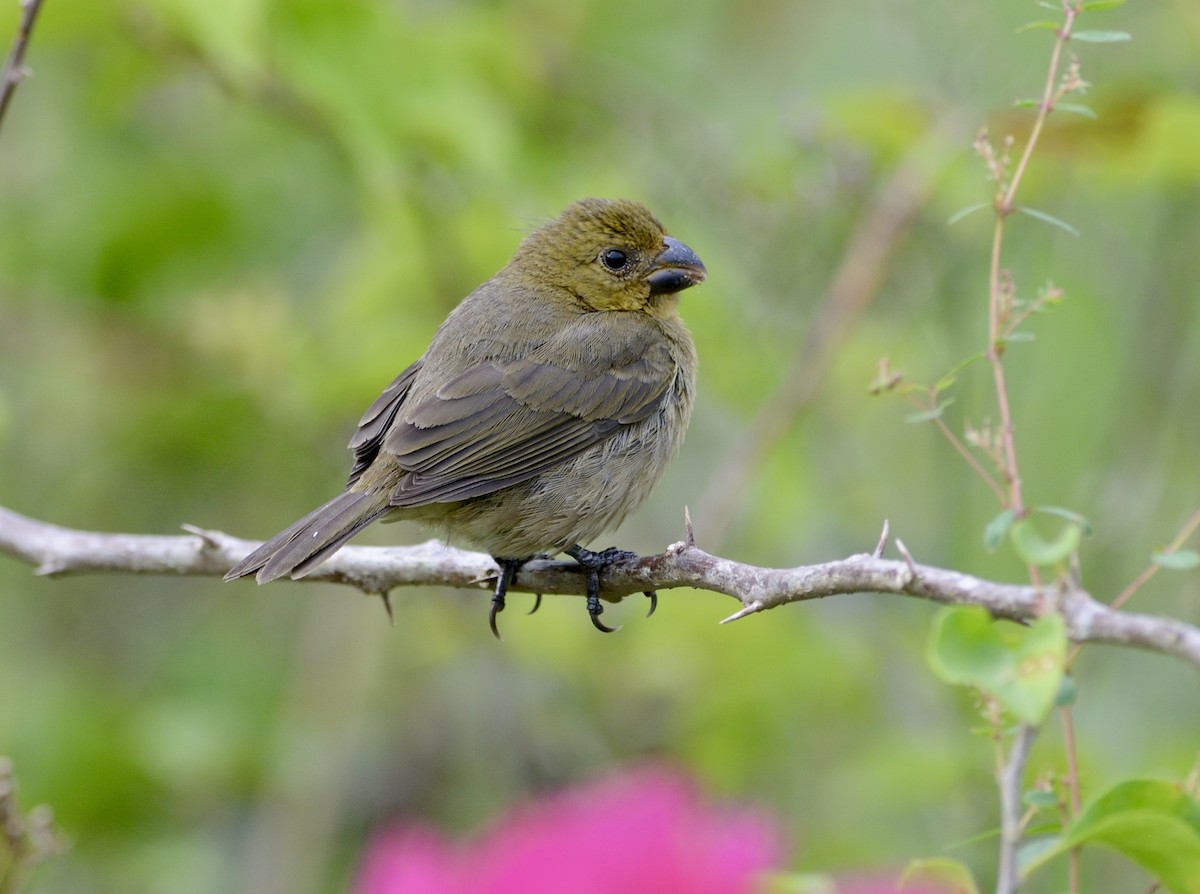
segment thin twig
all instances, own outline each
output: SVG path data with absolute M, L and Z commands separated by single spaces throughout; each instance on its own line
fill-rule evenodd
M 1152 563 L 1112 601 L 1111 608 L 1119 609 L 1128 602 L 1130 598 L 1162 568 L 1158 563 Z M 1179 550 L 1183 545 L 1200 526 L 1200 509 L 1197 510 L 1182 527 L 1175 537 L 1163 552 L 1168 554 Z
M 1073 821 L 1081 812 L 1081 796 L 1076 739 L 1071 708 L 1065 704 L 1060 710 L 1063 729 L 1064 748 L 1067 759 L 1068 818 Z M 1081 847 L 1076 847 L 1069 852 L 1068 863 L 1068 894 L 1080 894 L 1081 874 Z
M 0 123 L 2 123 L 5 113 L 18 85 L 26 78 L 29 72 L 23 65 L 24 56 L 34 24 L 43 0 L 21 0 L 22 15 L 14 41 L 0 77 Z
M 994 225 L 989 268 L 989 339 L 987 358 L 992 369 L 1001 426 L 1000 430 L 1005 460 L 1005 477 L 1008 488 L 1008 506 L 1020 517 L 1024 516 L 1025 508 L 1014 433 L 1014 429 L 1003 361 L 1002 327 L 1000 306 L 1002 289 L 1002 254 L 1006 219 L 1016 210 L 1014 200 L 1047 118 L 1059 98 L 1056 88 L 1062 51 L 1069 38 L 1078 10 L 1075 4 L 1068 1 L 1063 4 L 1064 24 L 1057 32 L 1041 100 L 1030 134 L 1006 188 L 997 197 L 995 205 L 996 220 Z
M 1022 837 L 1021 828 L 1022 809 L 1021 786 L 1028 755 L 1037 733 L 1037 727 L 1022 723 L 1018 728 L 1006 762 L 1000 768 L 998 782 L 1001 799 L 1001 815 L 1000 858 L 996 890 L 996 894 L 1015 894 L 1019 884 L 1017 861 L 1017 850 Z

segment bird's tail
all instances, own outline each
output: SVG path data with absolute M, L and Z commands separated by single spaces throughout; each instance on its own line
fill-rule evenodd
M 225 575 L 227 581 L 255 574 L 258 583 L 263 584 L 287 575 L 297 579 L 309 573 L 364 528 L 390 512 L 387 491 L 372 493 L 347 491 L 314 510 L 254 550 Z

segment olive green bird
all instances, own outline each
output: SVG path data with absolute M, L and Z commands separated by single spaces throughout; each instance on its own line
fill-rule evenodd
M 690 247 L 671 237 L 648 209 L 633 201 L 584 199 L 524 239 L 508 264 L 464 299 L 443 322 L 424 355 L 400 374 L 365 412 L 349 445 L 354 461 L 345 490 L 250 553 L 226 575 L 226 581 L 254 574 L 260 584 L 288 575 L 296 579 L 312 571 L 360 531 L 375 521 L 405 519 L 425 524 L 447 540 L 488 551 L 501 568 L 490 611 L 491 629 L 522 564 L 538 554 L 568 553 L 587 571 L 587 612 L 598 630 L 611 630 L 600 621 L 599 574 L 609 561 L 629 555 L 615 550 L 593 553 L 580 545 L 619 525 L 646 497 L 680 446 L 692 412 L 697 360 L 693 342 L 677 311 L 679 292 L 705 280 L 705 267 Z

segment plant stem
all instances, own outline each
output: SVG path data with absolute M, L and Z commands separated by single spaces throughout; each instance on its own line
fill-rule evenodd
M 998 782 L 1001 798 L 1001 824 L 999 869 L 995 894 L 1015 894 L 1019 885 L 1016 854 L 1022 836 L 1021 821 L 1021 783 L 1030 749 L 1037 733 L 1037 727 L 1027 724 L 1020 724 L 1007 760 L 999 767 Z
M 3 71 L 0 75 L 0 123 L 18 84 L 24 79 L 27 73 L 24 69 L 22 63 L 35 20 L 43 0 L 22 0 L 22 17 L 12 47 L 4 65 Z

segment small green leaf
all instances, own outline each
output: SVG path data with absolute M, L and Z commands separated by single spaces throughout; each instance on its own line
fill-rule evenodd
M 1026 627 L 1007 621 L 993 621 L 985 610 L 977 607 L 955 606 L 941 609 L 935 617 L 927 652 L 927 659 L 935 674 L 944 681 L 952 684 L 973 686 L 991 695 L 1012 715 L 1023 723 L 1040 724 L 1053 708 L 1063 674 L 1067 643 L 1064 620 L 1057 614 L 1046 615 Z
M 1088 106 L 1076 103 L 1059 103 L 1054 106 L 1055 110 L 1073 113 L 1094 120 L 1098 119 L 1097 113 Z
M 1021 33 L 1032 30 L 1058 30 L 1060 26 L 1059 21 L 1045 20 L 1034 21 L 1028 22 L 1016 29 L 1016 33 Z
M 1077 525 L 1081 528 L 1083 534 L 1090 536 L 1093 534 L 1093 529 L 1089 520 L 1081 514 L 1072 510 L 1063 507 L 1053 506 L 1035 506 L 1032 511 L 1055 516 L 1062 518 Z
M 837 885 L 831 876 L 821 873 L 771 873 L 757 880 L 753 890 L 758 894 L 837 894 Z
M 908 415 L 905 419 L 906 423 L 915 424 L 930 421 L 941 417 L 945 408 L 954 403 L 953 397 L 940 402 L 933 408 Z
M 1109 10 L 1124 5 L 1125 0 L 1088 0 L 1088 2 L 1083 3 L 1080 9 L 1083 12 Z
M 1057 807 L 1059 803 L 1058 798 L 1053 792 L 1039 789 L 1026 791 L 1023 795 L 1022 800 L 1027 806 L 1041 808 L 1052 808 Z
M 1018 343 L 1031 342 L 1036 340 L 1036 336 L 1033 332 L 1019 331 L 1011 332 L 999 339 L 999 342 L 1004 344 L 1013 343 Z
M 1056 707 L 1067 707 L 1074 704 L 1077 694 L 1077 685 L 1073 677 L 1069 676 L 1064 676 L 1061 682 L 1060 688 L 1055 700 Z
M 1062 9 L 1061 3 L 1054 3 L 1049 0 L 1038 0 L 1036 5 L 1053 11 L 1061 13 Z
M 1082 534 L 1082 528 L 1076 523 L 1072 522 L 1065 525 L 1054 540 L 1046 541 L 1028 517 L 1015 523 L 1009 531 L 1010 540 L 1021 560 L 1027 564 L 1042 566 L 1054 566 L 1066 560 L 1078 547 Z
M 957 374 L 969 366 L 985 358 L 987 354 L 980 352 L 964 359 L 955 365 L 940 378 L 932 387 L 935 392 L 940 392 L 953 385 L 956 380 Z
M 1200 566 L 1200 553 L 1192 550 L 1178 550 L 1171 552 L 1154 552 L 1153 557 L 1153 562 L 1158 565 L 1169 570 L 1177 570 L 1181 571 L 1192 570 Z
M 988 552 L 994 552 L 1006 536 L 1016 517 L 1015 510 L 1010 508 L 1003 511 L 996 516 L 985 526 L 983 538 L 984 545 Z
M 1026 99 L 1013 100 L 1012 106 L 1018 108 L 1036 108 L 1040 106 L 1043 100 L 1036 98 L 1028 98 Z
M 1077 237 L 1080 235 L 1079 231 L 1071 225 L 1045 212 L 1024 206 L 1017 208 L 1018 211 L 1059 228 Z
M 903 891 L 910 880 L 925 878 L 949 884 L 954 894 L 979 894 L 979 889 L 970 868 L 964 862 L 948 858 L 927 858 L 911 860 L 900 877 L 898 890 Z
M 1121 31 L 1078 31 L 1072 33 L 1070 36 L 1072 40 L 1094 43 L 1126 42 L 1132 39 L 1131 34 Z
M 1022 878 L 1056 857 L 1079 846 L 1094 844 L 1118 851 L 1154 876 L 1166 890 L 1175 894 L 1200 894 L 1200 803 L 1184 791 L 1181 785 L 1166 780 L 1134 779 L 1118 783 L 1085 808 L 1063 834 L 1030 842 L 1033 847 L 1022 853 L 1020 860 Z
M 950 217 L 947 222 L 948 226 L 955 224 L 976 211 L 989 207 L 991 203 L 979 202 L 967 206 L 957 212 Z

